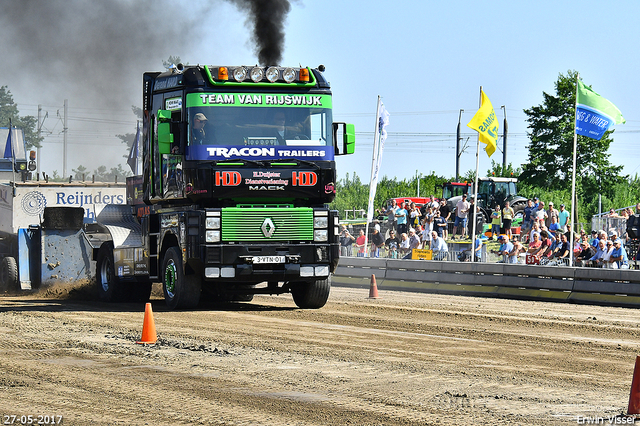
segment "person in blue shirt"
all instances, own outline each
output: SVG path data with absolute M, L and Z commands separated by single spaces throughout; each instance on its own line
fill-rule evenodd
M 628 257 L 626 251 L 622 245 L 621 239 L 614 240 L 614 248 L 610 256 L 609 261 L 613 268 L 620 269 L 629 269 Z
M 502 261 L 499 261 L 499 263 L 504 263 L 507 255 L 513 251 L 514 247 L 512 243 L 507 239 L 505 235 L 501 235 L 497 238 L 501 245 L 497 251 L 493 251 L 493 253 L 503 256 L 505 256 Z
M 552 235 L 553 235 L 557 242 L 558 239 L 559 241 L 559 233 L 560 227 L 555 216 L 551 216 L 551 222 L 548 227 L 548 232 Z
M 561 232 L 567 232 L 568 227 L 567 226 L 569 219 L 570 214 L 569 213 L 565 208 L 565 204 L 561 204 L 560 209 L 558 213 L 558 222 Z
M 405 207 L 405 203 L 402 203 L 400 208 L 396 209 L 395 215 L 396 219 L 397 226 L 397 230 L 399 234 L 406 233 L 408 232 L 407 223 L 407 219 L 408 213 Z
M 599 240 L 598 244 L 598 248 L 595 254 L 592 258 L 588 259 L 596 266 L 603 267 L 604 260 L 603 260 L 608 251 L 607 247 L 607 243 L 606 240 Z

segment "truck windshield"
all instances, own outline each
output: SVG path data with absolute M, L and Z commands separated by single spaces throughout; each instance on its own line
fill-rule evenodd
M 246 146 L 331 146 L 331 110 L 322 108 L 266 108 L 244 107 L 199 107 L 189 109 L 190 126 L 189 145 Z

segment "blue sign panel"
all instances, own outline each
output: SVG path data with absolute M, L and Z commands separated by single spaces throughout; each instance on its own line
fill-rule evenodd
M 293 158 L 311 161 L 330 161 L 334 160 L 334 152 L 333 147 L 327 146 L 231 146 L 206 145 L 195 145 L 187 147 L 186 153 L 186 160 L 215 160 L 219 161 L 232 159 L 261 160 L 276 160 L 289 159 Z
M 576 123 L 576 133 L 594 139 L 600 140 L 604 134 L 614 122 L 614 120 L 608 116 L 603 114 L 599 111 L 584 105 L 578 104 L 577 106 Z

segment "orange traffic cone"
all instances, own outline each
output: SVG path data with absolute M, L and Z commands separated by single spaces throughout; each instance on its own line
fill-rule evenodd
M 135 343 L 142 344 L 155 344 L 157 341 L 157 337 L 155 325 L 152 310 L 151 303 L 146 303 L 145 310 L 143 325 L 142 335 L 141 340 Z
M 640 356 L 637 356 L 635 364 L 631 387 L 628 408 L 628 414 L 640 414 Z
M 376 282 L 376 278 L 374 274 L 372 274 L 371 277 L 371 282 L 370 286 L 369 299 L 379 299 L 378 291 Z

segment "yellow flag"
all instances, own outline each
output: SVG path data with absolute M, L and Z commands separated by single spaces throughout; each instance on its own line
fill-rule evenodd
M 470 128 L 479 132 L 479 138 L 481 142 L 487 145 L 485 149 L 489 157 L 496 151 L 499 128 L 499 123 L 492 105 L 490 101 L 483 91 L 481 89 L 481 106 L 469 123 L 466 125 Z

